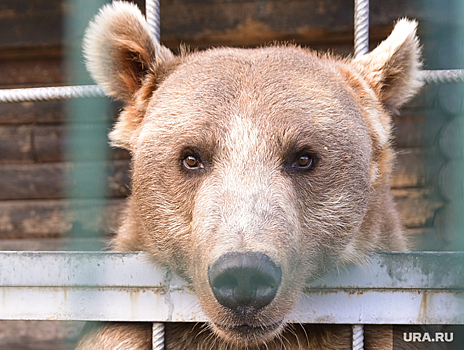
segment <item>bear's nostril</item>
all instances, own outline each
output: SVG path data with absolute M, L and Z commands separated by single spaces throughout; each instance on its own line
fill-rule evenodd
M 210 267 L 208 272 L 209 282 L 214 295 L 219 303 L 225 307 L 234 310 L 242 309 L 245 307 L 250 311 L 255 311 L 269 304 L 274 298 L 280 285 L 282 273 L 280 267 L 276 266 L 270 257 L 261 253 L 245 252 L 247 253 L 228 253 L 222 256 Z

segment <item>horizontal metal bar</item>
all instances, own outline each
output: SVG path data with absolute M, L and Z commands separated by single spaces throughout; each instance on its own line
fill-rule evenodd
M 186 282 L 154 263 L 150 263 L 150 257 L 142 252 L 9 252 L 0 252 L 0 286 L 40 287 L 144 287 L 164 289 L 173 288 L 189 290 L 190 286 Z M 372 255 L 360 266 L 351 265 L 342 268 L 315 281 L 310 285 L 310 289 L 332 289 L 336 288 L 357 289 L 464 289 L 464 253 L 456 252 L 420 252 L 413 253 L 385 252 Z
M 63 100 L 77 98 L 100 97 L 105 96 L 104 92 L 99 86 L 93 85 L 83 85 L 81 86 L 44 87 L 36 88 L 6 89 L 0 89 L 0 103 L 28 102 L 54 100 Z M 457 70 L 425 70 L 421 72 L 421 79 L 427 84 L 464 83 L 464 70 L 455 69 Z
M 178 321 L 189 321 L 194 322 L 207 320 L 191 287 L 184 281 L 167 270 L 149 262 L 148 256 L 142 253 L 112 252 L 103 253 L 85 252 L 0 252 L 0 319 L 59 320 L 146 321 L 155 322 Z M 360 267 L 351 266 L 325 276 L 318 281 L 314 281 L 300 300 L 293 313 L 288 316 L 289 322 L 324 323 L 391 324 L 407 324 L 424 323 L 455 324 L 464 323 L 463 309 L 464 297 L 463 277 L 464 253 L 379 253 L 370 257 L 369 262 Z
M 94 321 L 181 322 L 204 322 L 208 320 L 203 312 L 195 295 L 191 291 L 181 290 L 170 290 L 161 292 L 157 289 L 143 288 L 105 288 L 101 289 L 79 288 L 59 288 L 45 287 L 31 288 L 3 287 L 0 294 L 0 319 L 7 320 L 71 320 Z M 408 290 L 404 291 L 383 291 L 377 290 L 358 292 L 347 290 L 324 291 L 318 290 L 301 298 L 292 313 L 288 315 L 287 321 L 293 323 L 381 324 L 464 324 L 464 316 L 462 310 L 464 303 L 464 291 L 445 292 Z

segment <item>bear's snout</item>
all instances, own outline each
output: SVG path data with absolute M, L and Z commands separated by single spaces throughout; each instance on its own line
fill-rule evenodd
M 228 253 L 221 256 L 209 267 L 208 272 L 209 283 L 215 297 L 220 304 L 236 313 L 240 316 L 246 318 L 251 317 L 260 309 L 270 304 L 275 297 L 278 289 L 281 283 L 282 271 L 267 254 L 256 252 L 246 252 L 242 253 Z

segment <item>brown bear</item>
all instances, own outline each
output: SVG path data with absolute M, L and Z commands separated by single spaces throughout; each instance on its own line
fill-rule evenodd
M 289 325 L 285 320 L 308 283 L 335 266 L 361 261 L 368 253 L 378 250 L 406 250 L 407 244 L 389 187 L 394 153 L 391 144 L 391 118 L 420 88 L 420 50 L 414 21 L 400 20 L 391 35 L 372 52 L 355 59 L 320 55 L 310 50 L 292 45 L 278 45 L 253 49 L 219 48 L 176 55 L 153 39 L 144 17 L 134 4 L 114 2 L 102 9 L 85 33 L 84 50 L 90 74 L 109 96 L 123 101 L 124 107 L 110 136 L 113 145 L 130 150 L 132 157 L 132 193 L 128 201 L 124 221 L 113 243 L 115 250 L 129 251 L 142 250 L 190 282 L 209 321 L 205 324 L 175 323 L 166 325 L 166 349 L 351 349 L 351 327 L 347 325 Z M 110 323 L 91 328 L 78 344 L 78 349 L 151 349 L 151 324 Z M 365 327 L 365 349 L 392 349 L 392 327 Z

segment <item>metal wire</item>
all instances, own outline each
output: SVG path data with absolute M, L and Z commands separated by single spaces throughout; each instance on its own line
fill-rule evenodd
M 0 89 L 0 103 L 27 102 L 31 102 L 53 100 L 63 100 L 77 98 L 100 97 L 105 96 L 103 91 L 98 85 L 82 85 L 80 86 L 46 87 L 40 88 L 5 89 Z M 459 83 L 464 83 L 464 70 L 425 70 L 421 72 L 421 78 L 425 84 L 436 84 Z
M 369 0 L 355 0 L 355 8 L 354 25 L 355 29 L 354 36 L 355 45 L 354 52 L 354 56 L 357 57 L 368 53 L 369 49 Z
M 152 349 L 155 350 L 164 350 L 165 346 L 164 342 L 164 338 L 165 330 L 164 323 L 154 322 L 152 328 Z
M 464 83 L 464 70 L 456 69 L 454 70 L 425 70 L 421 72 L 422 76 L 421 77 L 422 81 L 426 84 L 435 84 L 458 83 Z
M 82 85 L 80 86 L 47 87 L 35 88 L 11 89 L 0 89 L 0 103 L 25 102 L 39 101 L 56 100 L 63 100 L 75 98 L 100 97 L 105 95 L 102 89 L 96 85 Z
M 364 336 L 363 325 L 353 325 L 352 328 L 352 350 L 362 350 L 364 349 L 364 345 L 363 340 L 364 342 Z
M 146 18 L 152 34 L 157 41 L 160 42 L 160 5 L 159 0 L 146 0 Z

